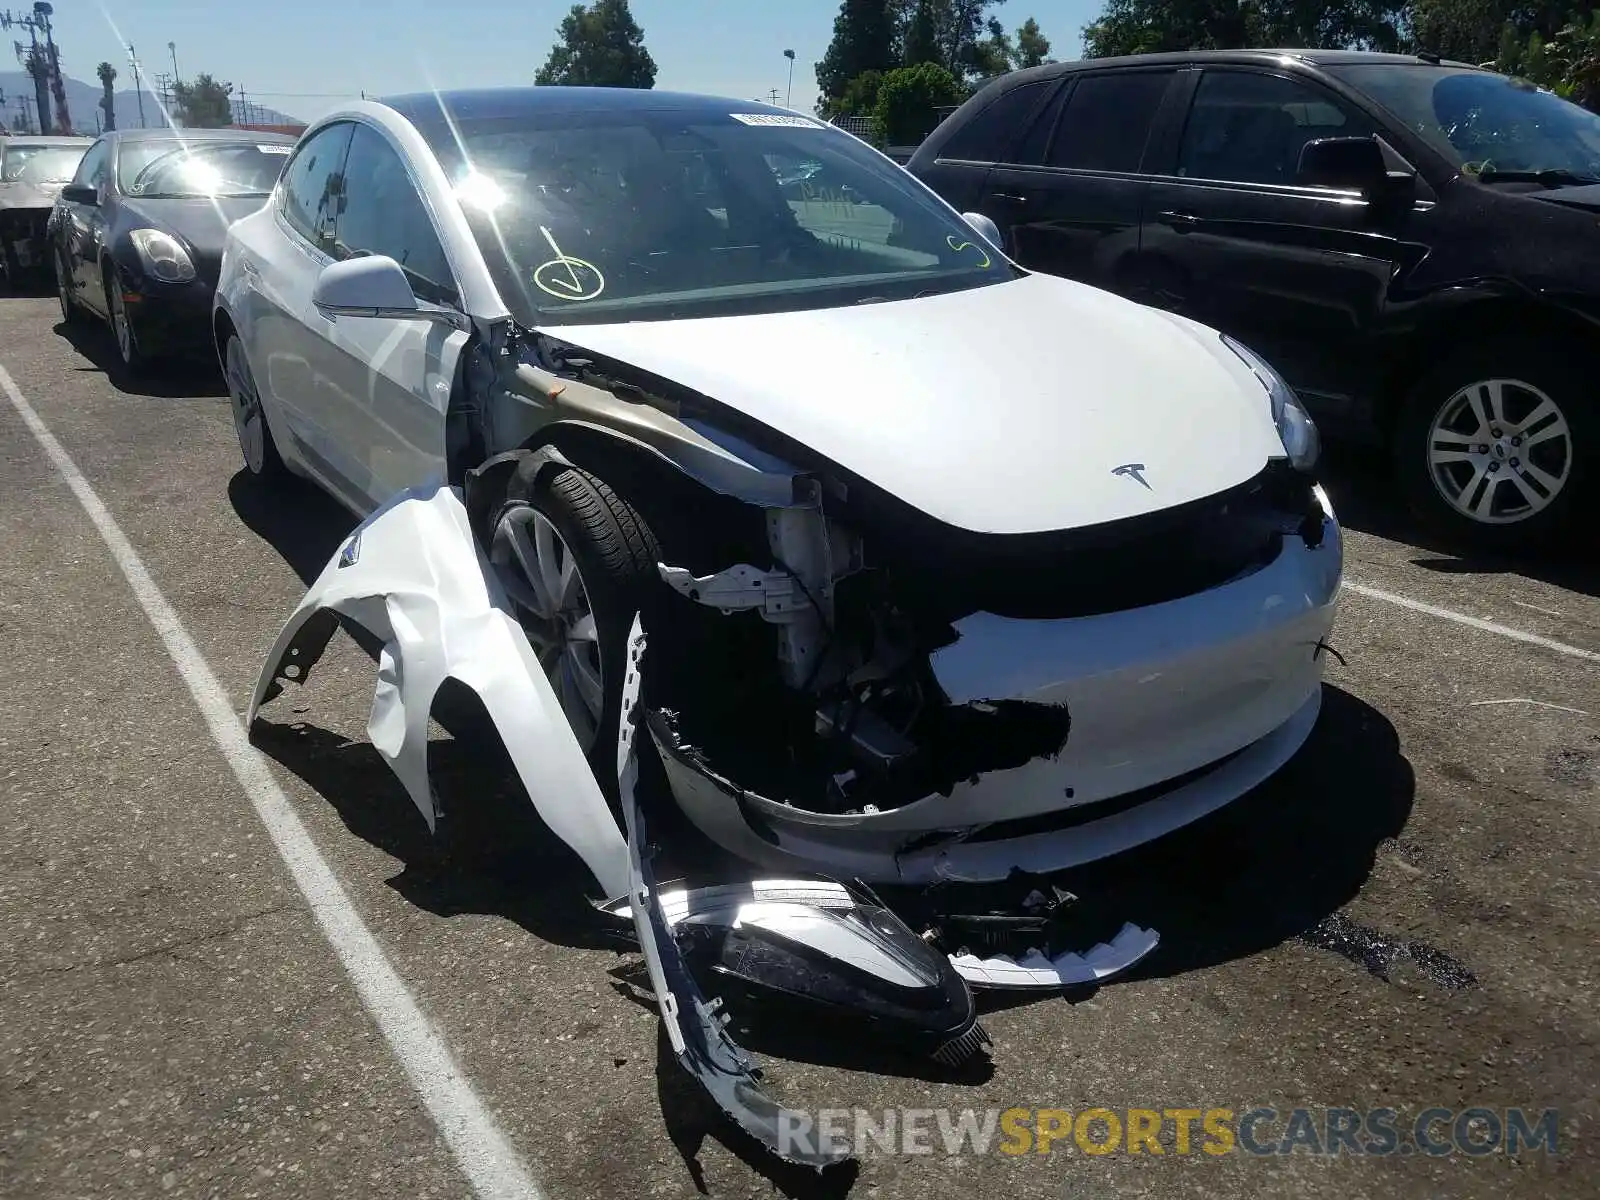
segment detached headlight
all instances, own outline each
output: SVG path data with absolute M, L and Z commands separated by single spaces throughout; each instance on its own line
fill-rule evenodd
M 1221 340 L 1245 362 L 1261 382 L 1269 397 L 1272 417 L 1292 466 L 1301 471 L 1311 471 L 1320 456 L 1320 436 L 1312 418 L 1287 384 L 1270 365 L 1249 349 L 1230 337 L 1223 335 Z
M 170 235 L 154 229 L 140 229 L 132 232 L 130 238 L 146 273 L 158 281 L 170 283 L 182 283 L 194 280 L 197 275 L 192 261 L 182 246 Z

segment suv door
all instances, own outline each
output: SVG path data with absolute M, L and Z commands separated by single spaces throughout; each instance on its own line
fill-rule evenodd
M 1126 268 L 1137 251 L 1141 217 L 1147 184 L 1140 174 L 1147 144 L 1169 89 L 1179 77 L 1176 68 L 1163 66 L 1072 73 L 1062 91 L 1041 111 L 1006 163 L 997 164 L 989 173 L 980 208 L 999 225 L 1010 253 L 1024 266 L 1115 290 L 1127 290 Z
M 444 478 L 446 468 L 445 421 L 467 333 L 436 321 L 394 318 L 340 317 L 321 326 L 333 350 L 328 359 L 334 406 L 342 436 L 352 438 L 364 457 L 371 504 L 375 507 L 401 491 Z M 385 255 L 401 265 L 419 302 L 459 309 L 461 297 L 452 266 L 429 208 L 401 154 L 378 128 L 357 124 L 347 157 L 332 257 L 340 260 L 367 255 Z
M 995 220 L 994 205 L 985 205 L 986 185 L 991 170 L 997 162 L 1042 162 L 1042 147 L 1015 158 L 1016 147 L 1039 125 L 1038 115 L 1061 91 L 1064 85 L 1060 77 L 1027 81 L 1000 92 L 978 111 L 962 115 L 960 126 L 938 140 L 931 162 L 919 151 L 907 167 L 959 212 L 981 211 Z
M 1332 423 L 1354 417 L 1363 340 L 1371 333 L 1384 305 L 1389 281 L 1418 250 L 1402 240 L 1411 221 L 1411 207 L 1387 212 L 1355 192 L 1305 185 L 1298 178 L 1299 155 L 1306 142 L 1321 138 L 1375 136 L 1375 122 L 1313 79 L 1253 67 L 1208 67 L 1199 75 L 1183 129 L 1169 161 L 1155 165 L 1141 238 L 1139 266 L 1153 301 L 1231 334 L 1266 357 Z

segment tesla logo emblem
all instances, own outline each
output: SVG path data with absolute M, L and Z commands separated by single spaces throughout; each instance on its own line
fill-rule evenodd
M 1131 463 L 1118 466 L 1111 471 L 1113 475 L 1131 478 L 1144 486 L 1148 490 L 1152 490 L 1142 473 L 1146 469 L 1143 463 Z

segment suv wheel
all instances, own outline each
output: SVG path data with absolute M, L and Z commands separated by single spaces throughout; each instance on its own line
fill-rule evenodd
M 1571 517 L 1592 503 L 1600 456 L 1600 416 L 1591 397 L 1593 359 L 1554 342 L 1538 346 L 1518 341 L 1503 341 L 1464 351 L 1431 370 L 1411 392 L 1400 417 L 1393 448 L 1398 481 L 1418 515 L 1444 533 L 1486 549 L 1508 549 L 1540 543 L 1565 526 Z

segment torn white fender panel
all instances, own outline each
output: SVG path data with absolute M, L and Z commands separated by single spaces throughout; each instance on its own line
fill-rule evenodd
M 508 752 L 528 796 L 547 826 L 582 858 L 607 896 L 628 888 L 628 847 L 555 695 L 472 532 L 460 495 L 450 487 L 431 487 L 401 494 L 367 518 L 340 547 L 281 631 L 258 680 L 247 719 L 253 723 L 261 706 L 279 695 L 285 680 L 303 684 L 337 627 L 336 614 L 357 623 L 382 642 L 377 683 L 368 726 L 369 737 L 433 829 L 438 816 L 428 775 L 428 727 L 434 696 L 444 680 L 453 678 L 477 693 Z
M 779 1157 L 819 1169 L 849 1157 L 847 1153 L 831 1146 L 813 1147 L 811 1142 L 829 1140 L 781 1138 L 779 1106 L 757 1081 L 757 1073 L 747 1054 L 728 1036 L 719 1001 L 706 1001 L 684 962 L 665 915 L 651 864 L 653 850 L 635 793 L 638 775 L 636 737 L 642 712 L 639 702 L 645 639 L 640 621 L 636 616 L 630 634 L 622 699 L 617 758 L 620 796 L 628 838 L 628 906 L 670 1044 L 679 1064 L 694 1077 L 730 1118 Z

